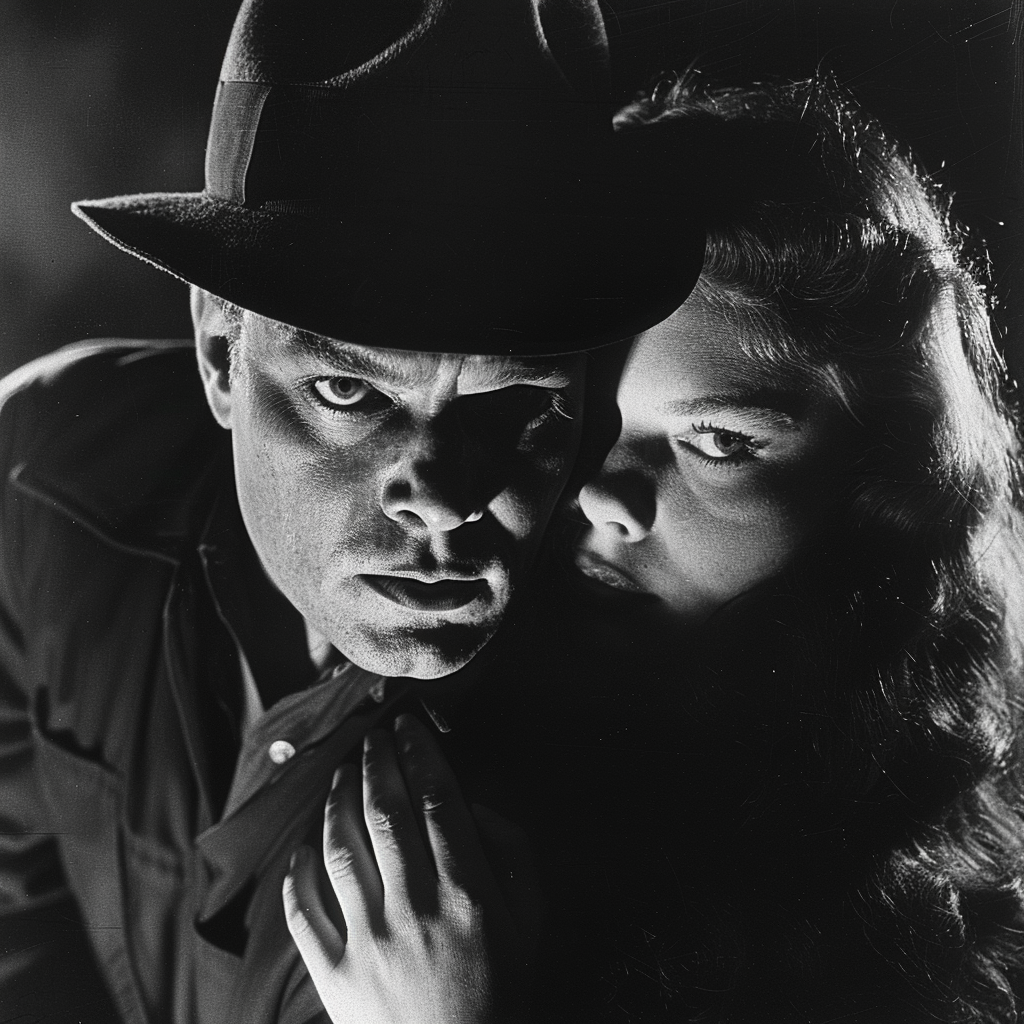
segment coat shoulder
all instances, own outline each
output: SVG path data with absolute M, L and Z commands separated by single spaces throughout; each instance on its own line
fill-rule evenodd
M 0 477 L 21 492 L 42 500 L 121 543 L 145 545 L 147 534 L 167 535 L 185 528 L 183 496 L 190 493 L 225 447 L 227 435 L 214 421 L 205 400 L 192 342 L 108 339 L 77 343 L 30 362 L 0 381 Z
M 8 429 L 24 425 L 26 435 L 40 442 L 50 433 L 68 438 L 69 420 L 79 420 L 84 414 L 89 422 L 117 417 L 123 404 L 151 400 L 167 389 L 160 386 L 169 373 L 179 378 L 190 362 L 194 365 L 194 348 L 189 340 L 165 340 L 95 339 L 74 343 L 32 360 L 0 379 L 0 416 Z M 137 394 L 140 387 L 147 393 Z

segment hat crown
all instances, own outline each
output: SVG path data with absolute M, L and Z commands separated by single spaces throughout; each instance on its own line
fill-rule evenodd
M 590 98 L 603 94 L 607 84 L 607 40 L 596 0 L 387 0 L 350 0 L 328 4 L 321 0 L 243 0 L 221 68 L 221 81 L 344 88 L 386 76 L 419 88 L 531 89 Z
M 395 209 L 409 222 L 449 215 L 452 208 L 577 204 L 573 184 L 608 160 L 603 151 L 613 131 L 603 93 L 606 44 L 600 13 L 592 0 L 244 0 L 230 40 L 212 121 L 207 154 L 207 193 L 252 208 L 346 217 L 376 207 L 385 222 L 393 223 Z M 546 32 L 550 33 L 566 67 L 554 57 Z
M 613 129 L 605 90 L 607 45 L 597 0 L 244 0 L 226 53 L 208 138 L 206 187 L 202 194 L 133 197 L 78 205 L 77 212 L 118 244 L 230 302 L 293 326 L 363 344 L 425 351 L 539 354 L 572 351 L 633 335 L 668 316 L 693 285 L 703 253 L 703 232 L 680 234 L 629 145 Z

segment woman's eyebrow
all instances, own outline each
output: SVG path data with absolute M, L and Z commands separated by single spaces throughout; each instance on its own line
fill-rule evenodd
M 807 394 L 766 389 L 758 389 L 751 392 L 716 393 L 703 395 L 690 399 L 679 399 L 666 403 L 664 410 L 672 415 L 685 416 L 695 416 L 726 411 L 754 414 L 780 429 L 789 430 L 799 429 L 799 422 L 805 415 L 810 399 Z

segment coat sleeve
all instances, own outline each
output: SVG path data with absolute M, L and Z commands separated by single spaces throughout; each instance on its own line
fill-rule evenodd
M 56 837 L 47 831 L 35 780 L 30 688 L 26 676 L 27 655 L 33 641 L 32 625 L 19 605 L 20 507 L 9 481 L 25 437 L 31 433 L 30 398 L 24 393 L 32 375 L 21 371 L 0 382 L 0 1020 L 42 1024 L 109 1023 L 118 1019 L 93 956 L 84 924 L 62 872 Z

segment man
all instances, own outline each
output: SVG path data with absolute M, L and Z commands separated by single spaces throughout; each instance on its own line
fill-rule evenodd
M 48 1020 L 305 1021 L 315 1009 L 280 908 L 288 854 L 315 828 L 335 767 L 414 685 L 462 670 L 495 633 L 572 466 L 581 415 L 583 348 L 629 336 L 662 318 L 684 298 L 700 267 L 700 242 L 662 231 L 657 201 L 631 186 L 635 154 L 620 152 L 598 90 L 605 37 L 589 3 L 464 0 L 342 6 L 325 0 L 245 0 L 227 51 L 211 127 L 205 191 L 77 203 L 75 212 L 113 243 L 190 283 L 200 379 L 189 346 L 101 341 L 54 354 L 7 378 L 0 424 L 3 451 L 0 760 L 4 934 L 0 1003 L 8 1018 L 26 1012 Z

